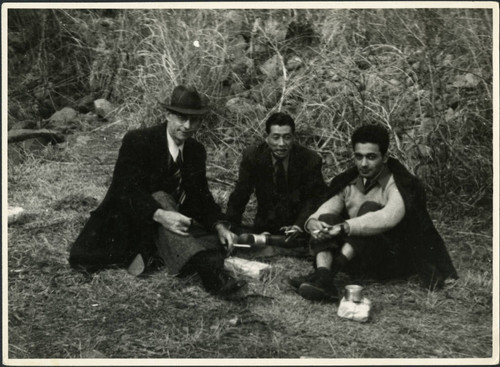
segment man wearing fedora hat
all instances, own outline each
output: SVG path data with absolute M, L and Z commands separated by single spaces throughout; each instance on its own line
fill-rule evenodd
M 170 274 L 182 275 L 197 272 L 206 290 L 215 294 L 226 294 L 234 292 L 241 288 L 246 282 L 230 277 L 223 269 L 225 253 L 223 244 L 231 249 L 235 235 L 229 230 L 222 213 L 209 190 L 206 175 L 206 152 L 202 144 L 191 138 L 200 126 L 203 117 L 210 109 L 202 104 L 199 93 L 193 88 L 178 85 L 172 92 L 170 101 L 160 102 L 165 110 L 165 123 L 152 127 L 130 131 L 124 136 L 114 171 L 111 185 L 103 201 L 91 216 L 70 250 L 70 265 L 75 269 L 89 273 L 111 267 L 127 267 L 130 274 L 139 275 L 164 266 Z

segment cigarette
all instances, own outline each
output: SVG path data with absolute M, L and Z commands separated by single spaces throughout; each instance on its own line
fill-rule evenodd
M 312 233 L 316 234 L 322 231 L 319 229 L 318 230 L 314 230 Z
M 251 245 L 245 244 L 233 244 L 233 247 L 249 248 L 251 247 Z

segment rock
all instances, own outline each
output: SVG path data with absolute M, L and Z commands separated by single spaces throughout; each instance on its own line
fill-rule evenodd
M 468 73 L 464 75 L 458 75 L 455 77 L 455 81 L 453 82 L 453 86 L 459 88 L 468 88 L 472 89 L 478 87 L 476 86 L 480 83 L 480 79 L 476 75 L 469 73 Z
M 267 110 L 262 105 L 253 103 L 248 99 L 236 97 L 237 98 L 233 98 L 226 102 L 226 107 L 231 113 L 247 114 L 264 112 Z
M 23 217 L 24 213 L 24 209 L 21 207 L 15 207 L 9 206 L 8 209 L 8 224 L 14 223 L 18 221 Z
M 296 70 L 300 68 L 304 64 L 303 60 L 299 57 L 297 56 L 293 56 L 287 61 L 286 65 L 286 69 L 290 71 Z
M 270 78 L 275 78 L 282 71 L 282 67 L 281 62 L 278 55 L 275 55 L 269 59 L 263 64 L 259 67 L 259 70 L 265 75 Z
M 279 20 L 272 18 L 270 18 L 264 21 L 263 30 L 266 35 L 271 39 L 275 40 L 276 41 L 284 41 L 287 34 L 287 27 L 283 22 L 277 21 Z
M 108 101 L 105 99 L 98 99 L 94 101 L 94 106 L 96 114 L 101 118 L 106 118 L 110 115 L 114 108 L 112 104 Z
M 60 128 L 64 128 L 70 124 L 77 116 L 78 112 L 73 109 L 69 107 L 64 107 L 64 108 L 56 112 L 48 119 L 48 123 L 45 127 Z
M 249 260 L 244 259 L 236 257 L 227 257 L 224 262 L 224 268 L 228 271 L 234 274 L 247 276 L 255 279 L 260 280 L 269 275 L 272 269 L 271 265 L 265 263 Z

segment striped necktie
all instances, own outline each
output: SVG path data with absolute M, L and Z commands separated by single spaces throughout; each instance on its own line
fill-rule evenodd
M 177 158 L 175 161 L 175 166 L 174 176 L 177 182 L 178 182 L 175 191 L 175 198 L 176 198 L 179 205 L 181 205 L 184 201 L 186 197 L 186 194 L 183 188 L 182 181 L 182 176 L 181 172 L 183 164 L 182 153 L 183 152 L 179 150 Z

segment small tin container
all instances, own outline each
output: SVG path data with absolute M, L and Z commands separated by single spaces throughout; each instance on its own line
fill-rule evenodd
M 348 285 L 346 286 L 345 287 L 345 299 L 348 301 L 356 302 L 357 303 L 361 302 L 363 298 L 363 294 L 362 293 L 363 287 L 362 287 L 358 285 Z

